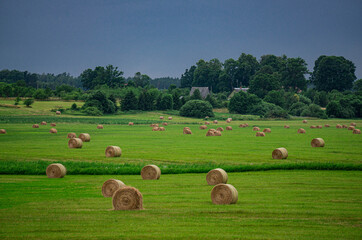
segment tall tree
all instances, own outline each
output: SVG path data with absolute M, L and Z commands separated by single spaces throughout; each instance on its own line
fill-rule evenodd
M 124 83 L 123 72 L 118 70 L 118 68 L 111 65 L 107 65 L 106 67 L 98 66 L 93 70 L 91 69 L 87 69 L 82 72 L 80 76 L 81 77 L 81 81 L 85 89 L 93 89 L 97 86 L 102 85 L 106 85 L 112 88 L 121 87 Z
M 245 87 L 249 86 L 249 83 L 251 79 L 259 69 L 260 68 L 260 64 L 259 63 L 255 57 L 249 54 L 242 53 L 238 59 L 239 64 L 239 68 L 236 74 L 236 80 L 237 78 L 236 87 L 246 86 Z
M 270 66 L 272 68 L 273 72 L 282 72 L 283 68 L 284 65 L 287 58 L 285 55 L 278 57 L 274 55 L 263 55 L 262 57 L 261 55 L 260 65 L 261 67 L 269 65 L 267 66 Z
M 151 79 L 148 75 L 144 74 L 139 73 L 141 72 L 136 72 L 138 73 L 135 73 L 133 80 L 135 83 L 137 87 L 143 87 L 141 88 L 145 87 L 150 84 L 150 81 Z
M 284 68 L 281 73 L 282 75 L 282 84 L 285 89 L 291 88 L 289 89 L 300 90 L 298 89 L 304 90 L 306 89 L 307 83 L 305 76 L 308 72 L 307 65 L 305 61 L 301 58 L 300 57 L 296 58 L 288 58 L 285 62 Z
M 279 90 L 281 87 L 281 76 L 277 73 L 270 74 L 258 73 L 253 78 L 250 83 L 250 87 L 248 91 L 250 93 L 252 93 L 256 95 L 261 98 L 263 98 L 267 95 L 269 91 L 275 90 Z
M 194 65 L 189 68 L 191 69 L 186 69 L 184 74 L 181 75 L 181 88 L 190 88 L 192 87 L 192 83 L 194 79 L 194 72 L 196 68 Z
M 312 75 L 310 80 L 315 86 L 317 90 L 323 90 L 328 92 L 334 89 L 340 91 L 348 90 L 352 88 L 354 80 L 356 79 L 355 72 L 356 67 L 352 61 L 348 60 L 343 57 L 331 56 L 326 56 L 322 55 L 316 60 Z
M 207 62 L 202 59 L 197 62 L 197 67 L 194 72 L 194 79 L 192 85 L 192 86 L 203 87 L 209 87 L 210 91 L 218 92 L 219 90 L 217 87 L 219 81 L 219 77 L 222 71 L 222 66 L 221 62 L 217 59 L 212 59 L 208 62 Z

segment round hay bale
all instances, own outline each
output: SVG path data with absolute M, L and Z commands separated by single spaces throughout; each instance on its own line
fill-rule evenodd
M 172 120 L 174 118 L 172 117 L 168 117 L 168 120 Z
M 273 150 L 272 154 L 272 158 L 275 159 L 286 159 L 288 157 L 288 153 L 287 149 L 283 148 L 278 148 L 274 150 Z
M 217 168 L 212 170 L 211 170 L 207 173 L 206 178 L 206 182 L 207 180 L 208 185 L 216 185 L 222 183 L 226 184 L 228 180 L 228 176 L 226 172 L 222 169 L 221 168 Z
M 202 125 L 198 128 L 203 129 L 207 129 L 207 126 L 206 125 Z
M 329 124 L 325 124 L 324 127 L 330 127 L 330 125 Z
M 303 134 L 307 133 L 306 132 L 303 128 L 299 128 L 301 129 L 298 129 L 298 133 Z
M 206 121 L 205 124 L 206 125 L 210 125 L 210 122 Z
M 56 115 L 61 115 L 61 112 L 60 111 L 56 111 Z
M 114 209 L 115 210 L 142 210 L 143 208 L 143 197 L 139 190 L 133 187 L 130 187 L 126 186 L 119 189 L 113 194 L 112 201 Z
M 39 125 L 37 124 L 33 124 L 32 128 L 39 128 Z
M 306 120 L 301 121 L 304 123 L 308 123 L 308 121 Z
M 68 147 L 71 148 L 82 148 L 83 143 L 82 139 L 78 138 L 71 138 L 68 142 Z
M 159 131 L 165 131 L 165 128 L 163 127 L 159 127 Z
M 251 130 L 256 131 L 260 131 L 260 128 L 258 127 L 253 127 L 253 129 Z
M 159 131 L 159 127 L 156 127 L 156 126 L 152 128 L 152 131 Z
M 77 137 L 79 138 L 84 142 L 90 142 L 90 135 L 87 133 L 82 133 Z
M 159 125 L 157 124 L 152 124 L 149 126 L 154 127 L 159 127 Z
M 6 134 L 6 130 L 4 129 L 0 129 L 0 134 Z
M 321 125 L 317 125 L 316 128 L 318 129 L 322 129 L 324 127 Z
M 232 118 L 229 118 L 226 120 L 231 122 L 232 120 Z
M 161 120 L 165 118 L 162 116 L 160 116 L 159 119 L 161 119 Z
M 262 131 L 265 133 L 271 133 L 271 129 L 270 128 L 266 128 Z
M 289 129 L 291 127 L 288 125 L 284 125 L 284 128 Z
M 129 122 L 128 124 L 129 126 L 133 126 L 135 124 L 133 122 Z
M 348 126 L 344 124 L 343 123 L 342 128 L 348 128 Z
M 160 178 L 161 172 L 160 168 L 158 166 L 154 165 L 146 165 L 148 166 L 144 166 L 141 171 L 141 175 L 143 180 L 158 180 Z
M 214 120 L 213 122 L 214 124 L 218 124 L 218 120 Z
M 105 151 L 106 158 L 107 157 L 120 157 L 122 153 L 121 148 L 118 146 L 108 146 Z
M 315 125 L 311 125 L 310 127 L 311 129 L 315 129 L 317 127 Z
M 54 126 L 55 128 L 56 124 L 57 123 L 51 123 L 50 126 Z
M 168 123 L 167 122 L 163 122 L 162 125 L 164 126 L 168 126 Z
M 68 133 L 67 138 L 76 138 L 76 133 L 75 133 L 71 132 L 73 133 Z
M 342 125 L 338 124 L 337 123 L 336 128 L 342 128 Z
M 354 129 L 353 132 L 353 134 L 361 134 L 361 133 L 360 129 Z
M 246 124 L 241 124 L 238 126 L 244 128 L 247 127 L 249 126 Z
M 47 124 L 44 120 L 43 122 L 42 120 L 41 125 L 47 125 Z
M 356 123 L 353 122 L 349 125 L 352 126 L 356 126 Z
M 97 129 L 103 129 L 104 128 L 103 125 L 99 125 L 98 124 Z
M 207 133 L 206 132 L 206 136 L 215 136 L 215 134 L 216 130 L 214 129 L 209 129 Z
M 219 127 L 215 130 L 222 132 L 220 131 L 224 131 L 225 130 L 221 127 Z
M 230 123 L 232 121 L 228 119 L 227 118 L 226 123 Z
M 63 178 L 66 174 L 66 169 L 62 164 L 58 163 L 54 163 L 49 165 L 46 170 L 46 174 L 48 177 L 49 178 Z
M 191 130 L 189 129 L 191 128 L 185 127 L 183 130 L 183 134 L 192 134 Z
M 222 183 L 217 185 L 212 189 L 211 194 L 211 199 L 214 205 L 215 204 L 219 205 L 224 204 L 234 204 L 237 202 L 238 198 L 238 193 L 234 186 L 233 186 L 229 184 L 222 184 Z
M 214 134 L 214 136 L 222 136 L 221 131 L 217 130 L 216 130 Z
M 55 128 L 51 128 L 49 132 L 52 133 L 57 133 L 57 130 Z
M 243 125 L 246 127 L 250 126 L 246 123 Z
M 311 146 L 314 147 L 324 147 L 325 145 L 325 143 L 323 139 L 321 138 L 316 138 L 311 141 Z
M 354 130 L 356 128 L 354 126 L 350 126 L 349 125 L 348 130 Z
M 232 127 L 231 126 L 227 126 L 226 129 L 227 130 L 232 130 Z
M 102 195 L 105 197 L 112 197 L 115 192 L 119 189 L 126 186 L 122 181 L 114 179 L 110 179 L 106 181 L 105 181 L 102 186 Z
M 263 132 L 256 132 L 256 136 L 259 137 L 264 137 L 265 135 L 265 133 Z

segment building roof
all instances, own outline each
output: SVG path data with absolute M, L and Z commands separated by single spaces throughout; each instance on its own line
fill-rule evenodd
M 202 97 L 204 100 L 210 93 L 210 92 L 208 87 L 192 87 L 190 92 L 190 96 L 193 95 L 194 91 L 197 89 L 199 90 Z

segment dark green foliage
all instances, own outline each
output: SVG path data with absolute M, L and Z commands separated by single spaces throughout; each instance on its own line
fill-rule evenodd
M 39 89 L 35 91 L 33 95 L 33 98 L 39 100 L 44 100 L 48 98 L 48 97 L 44 89 Z
M 362 92 L 362 79 L 360 79 L 356 81 L 353 83 L 353 90 L 358 92 Z
M 14 105 L 19 105 L 19 103 L 21 100 L 19 96 L 18 96 L 15 101 Z
M 341 95 L 339 99 L 330 101 L 326 109 L 327 115 L 331 117 L 344 118 L 362 117 L 362 96 L 361 96 L 349 94 L 347 95 Z
M 151 79 L 150 81 L 150 85 L 156 87 L 158 89 L 167 89 L 170 87 L 168 86 L 175 85 L 176 87 L 180 87 L 181 83 L 180 79 L 179 78 L 165 77 L 161 77 L 163 78 L 159 78 Z
M 97 66 L 94 70 L 90 69 L 87 69 L 82 72 L 80 76 L 82 84 L 85 89 L 93 89 L 98 86 L 102 85 L 106 85 L 110 87 L 110 88 L 121 87 L 124 83 L 124 78 L 122 77 L 123 73 L 122 71 L 118 71 L 118 68 L 113 66 L 114 65 L 108 65 L 105 67 Z
M 307 83 L 305 76 L 308 72 L 307 65 L 305 61 L 301 58 L 297 57 L 299 58 L 289 58 L 285 61 L 281 71 L 282 77 L 282 85 L 283 85 L 285 89 L 289 89 L 292 91 L 302 90 L 306 89 Z
M 174 110 L 179 110 L 182 106 L 183 104 L 181 98 L 180 100 L 181 96 L 181 90 L 179 89 L 176 89 L 172 90 L 173 107 Z
M 136 72 L 132 80 L 134 81 L 136 87 L 140 87 L 143 88 L 150 84 L 150 82 L 151 78 L 147 75 L 145 74 L 141 74 L 140 72 Z
M 315 93 L 313 102 L 318 105 L 323 106 L 321 107 L 326 107 L 328 103 L 328 97 L 326 92 L 324 91 L 320 91 Z
M 159 110 L 172 110 L 173 108 L 173 98 L 171 94 L 163 94 L 159 105 Z
M 194 72 L 196 68 L 196 66 L 191 66 L 190 69 L 186 69 L 184 74 L 182 74 L 181 79 L 181 88 L 190 88 L 192 87 L 192 83 L 194 79 Z
M 307 105 L 310 105 L 312 103 L 311 99 L 310 99 L 307 97 L 303 95 L 299 95 L 299 101 Z
M 320 106 L 315 104 L 311 104 L 301 112 L 301 116 L 314 117 L 325 119 L 327 118 L 326 112 L 323 110 L 322 110 Z
M 236 94 L 230 99 L 230 102 L 228 108 L 231 113 L 248 114 L 250 113 L 253 108 L 255 108 L 262 103 L 262 100 L 256 96 L 256 95 L 243 92 L 240 92 Z M 257 107 L 260 108 L 262 107 Z
M 264 101 L 271 103 L 272 103 L 279 106 L 283 108 L 286 104 L 284 96 L 284 91 L 276 90 L 272 90 L 265 96 Z
M 200 100 L 190 100 L 183 105 L 180 110 L 180 115 L 183 116 L 190 117 L 203 118 L 207 116 L 212 117 L 214 116 L 214 113 L 213 113 L 211 104 L 209 102 Z
M 271 103 L 267 104 L 267 110 L 263 116 L 265 118 L 279 118 L 288 119 L 291 117 L 288 114 L 288 112 L 279 106 L 278 106 L 274 104 L 269 104 Z
M 121 109 L 122 111 L 137 110 L 138 108 L 138 101 L 135 94 L 132 90 L 129 90 L 125 96 L 121 103 Z
M 269 91 L 276 90 L 280 90 L 281 88 L 281 82 L 280 75 L 276 73 L 270 74 L 258 73 L 260 74 L 255 75 L 251 81 L 250 82 L 250 87 L 248 92 L 256 95 L 261 98 L 263 98 L 267 95 Z
M 289 114 L 291 114 L 293 116 L 301 116 L 301 113 L 308 107 L 305 103 L 301 102 L 296 102 L 298 103 L 295 103 L 291 106 L 289 110 Z
M 195 89 L 190 99 L 193 100 L 202 100 L 202 97 L 200 92 L 199 89 Z
M 154 105 L 152 95 L 147 91 L 143 91 L 140 95 L 138 101 L 138 106 L 139 110 L 148 111 L 150 111 L 154 109 Z
M 73 103 L 71 107 L 71 110 L 75 110 L 73 111 L 78 110 L 77 104 L 75 103 Z
M 115 112 L 116 110 L 115 104 L 109 99 L 107 97 L 105 93 L 101 91 L 97 90 L 99 91 L 96 91 L 89 96 L 85 103 L 82 107 L 82 110 L 84 110 L 89 107 L 94 107 L 98 109 L 101 113 L 111 114 Z M 85 113 L 90 112 L 92 111 L 85 111 Z M 94 109 L 92 108 L 91 108 L 92 110 Z
M 34 99 L 32 98 L 28 98 L 23 101 L 24 105 L 26 105 L 28 107 L 34 103 Z
M 213 108 L 217 108 L 221 107 L 221 101 L 220 103 L 211 95 L 213 94 L 209 94 L 205 99 L 205 101 L 207 101 L 211 104 Z
M 93 116 L 101 116 L 103 115 L 101 111 L 96 107 L 88 106 L 90 107 L 82 108 L 82 112 L 86 114 L 86 115 Z

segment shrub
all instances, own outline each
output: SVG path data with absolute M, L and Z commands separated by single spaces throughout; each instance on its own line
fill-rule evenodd
M 269 92 L 267 92 L 269 93 L 265 96 L 264 101 L 271 103 L 272 103 L 281 107 L 284 107 L 285 104 L 284 91 L 273 90 Z
M 78 110 L 77 104 L 75 103 L 73 103 L 71 107 L 71 110 L 75 110 L 73 111 Z
M 101 111 L 98 108 L 94 107 L 87 107 L 81 111 L 87 115 L 94 116 L 101 116 L 103 115 Z
M 25 106 L 30 107 L 30 104 L 31 106 L 34 102 L 34 99 L 33 98 L 29 98 L 25 100 L 24 99 L 24 103 L 23 101 L 24 105 L 27 105 Z
M 268 111 L 267 109 L 267 111 L 264 115 L 265 118 L 282 118 L 289 119 L 290 117 L 287 112 L 287 111 L 282 108 L 281 107 L 274 104 L 267 104 Z
M 301 116 L 316 117 L 324 119 L 328 118 L 327 117 L 326 112 L 322 110 L 320 106 L 315 104 L 312 104 L 307 107 L 307 108 L 302 111 Z
M 228 108 L 231 113 L 248 114 L 250 113 L 253 108 L 262 103 L 262 100 L 256 96 L 256 95 L 243 92 L 240 92 L 236 94 L 230 99 L 230 102 Z
M 303 95 L 299 95 L 299 101 L 307 105 L 311 104 L 312 103 L 311 99 L 310 99 L 307 97 Z
M 209 102 L 200 100 L 190 100 L 183 105 L 180 110 L 180 115 L 183 116 L 190 117 L 203 118 L 207 116 L 212 117 L 214 116 L 214 113 L 213 113 L 211 104 Z
M 163 94 L 161 100 L 159 107 L 160 110 L 172 110 L 173 108 L 173 99 L 171 94 Z
M 301 102 L 296 102 L 298 103 L 295 103 L 291 106 L 289 110 L 289 114 L 291 114 L 293 116 L 300 116 L 302 112 L 306 109 L 307 109 L 307 105 L 305 103 Z
M 35 91 L 33 95 L 33 98 L 41 100 L 44 100 L 48 98 L 48 97 L 44 89 L 39 89 Z

